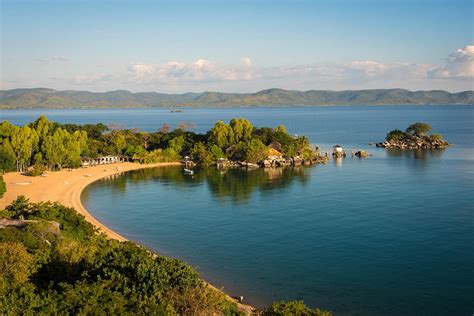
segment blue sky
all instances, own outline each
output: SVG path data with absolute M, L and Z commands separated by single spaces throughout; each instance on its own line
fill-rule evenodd
M 39 87 L 99 91 L 122 89 L 138 91 L 178 92 L 211 90 L 237 92 L 249 92 L 272 87 L 307 90 L 312 89 L 332 89 L 336 90 L 373 88 L 442 89 L 454 91 L 473 89 L 474 67 L 474 0 L 386 0 L 266 1 L 262 0 L 244 1 L 125 1 L 121 0 L 95 1 L 23 1 L 1 0 L 1 75 L 0 88 Z

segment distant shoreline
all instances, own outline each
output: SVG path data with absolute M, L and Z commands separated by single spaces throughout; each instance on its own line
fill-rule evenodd
M 304 91 L 273 88 L 251 93 L 236 93 L 208 92 L 171 94 L 152 92 L 139 92 L 135 93 L 125 90 L 121 90 L 102 92 L 96 92 L 69 90 L 61 91 L 45 88 L 0 90 L 0 108 L 6 109 L 31 108 L 39 109 L 50 108 L 58 109 L 65 108 L 133 108 L 180 107 L 256 107 L 265 106 L 269 107 L 292 106 L 335 106 L 372 105 L 376 106 L 385 105 L 474 105 L 474 91 L 465 91 L 452 93 L 444 90 L 416 91 L 411 91 L 403 89 L 375 89 L 334 91 L 330 90 L 312 90 Z
M 0 209 L 4 208 L 21 195 L 26 196 L 32 202 L 45 202 L 47 201 L 58 202 L 66 206 L 74 208 L 79 213 L 85 217 L 88 221 L 110 238 L 122 241 L 128 240 L 104 225 L 94 218 L 84 206 L 81 201 L 81 193 L 87 186 L 101 179 L 128 171 L 156 167 L 182 165 L 178 162 L 149 164 L 145 165 L 141 164 L 128 162 L 104 165 L 100 165 L 86 168 L 70 169 L 64 169 L 60 171 L 47 172 L 44 177 L 33 177 L 21 174 L 20 172 L 10 172 L 3 175 L 7 190 L 4 196 L 0 200 Z
M 218 106 L 161 106 L 139 107 L 65 107 L 60 108 L 50 107 L 2 107 L 0 104 L 0 111 L 17 110 L 21 111 L 34 110 L 139 110 L 162 109 L 166 109 L 170 110 L 177 109 L 220 109 L 243 108 L 253 108 L 251 109 L 260 108 L 316 108 L 349 107 L 353 108 L 364 107 L 407 107 L 412 106 L 416 107 L 435 106 L 447 106 L 451 107 L 460 106 L 468 106 L 466 107 L 474 106 L 474 102 L 469 104 L 352 104 L 354 105 L 346 104 L 324 105 L 240 105 Z M 178 115 L 181 113 L 175 113 Z

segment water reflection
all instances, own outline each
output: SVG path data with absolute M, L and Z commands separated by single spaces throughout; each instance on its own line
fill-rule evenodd
M 387 156 L 404 160 L 408 166 L 418 169 L 425 169 L 428 165 L 441 159 L 445 149 L 434 149 L 412 150 L 392 148 L 386 150 Z M 387 160 L 391 163 L 396 162 L 396 160 L 391 160 Z
M 412 150 L 393 148 L 389 148 L 391 149 L 386 149 L 387 155 L 390 157 L 404 157 L 406 158 L 422 160 L 426 160 L 430 158 L 441 158 L 444 152 L 444 149 L 430 149 L 416 150 Z
M 295 181 L 304 184 L 308 182 L 312 167 L 300 166 L 299 167 L 277 168 L 270 168 L 266 169 L 260 168 L 254 170 L 236 169 L 218 169 L 213 167 L 205 168 L 195 168 L 193 175 L 185 174 L 182 167 L 165 167 L 144 169 L 128 172 L 126 176 L 117 176 L 109 177 L 99 181 L 98 186 L 105 183 L 109 186 L 113 187 L 115 192 L 123 192 L 129 183 L 143 183 L 143 181 L 154 181 L 184 187 L 207 185 L 213 197 L 218 200 L 225 201 L 229 200 L 236 204 L 248 201 L 252 195 L 254 191 L 270 191 L 276 189 L 285 188 Z

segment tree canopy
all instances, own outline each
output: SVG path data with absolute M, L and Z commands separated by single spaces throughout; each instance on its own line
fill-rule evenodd
M 257 162 L 266 158 L 269 144 L 277 144 L 284 157 L 289 158 L 300 155 L 308 158 L 314 156 L 309 140 L 304 136 L 299 137 L 289 135 L 285 126 L 255 128 L 249 121 L 243 118 L 234 118 L 228 123 L 219 120 L 206 134 L 199 134 L 188 130 L 193 124 L 180 123 L 179 127 L 171 131 L 167 124 L 155 132 L 146 132 L 133 129 L 123 129 L 113 126 L 108 127 L 101 123 L 80 125 L 50 122 L 44 115 L 30 124 L 19 127 L 4 121 L 0 124 L 0 170 L 26 172 L 33 165 L 32 175 L 40 175 L 44 169 L 57 170 L 64 168 L 74 168 L 80 166 L 82 156 L 91 158 L 109 155 L 125 155 L 139 162 L 148 163 L 176 161 L 187 155 L 203 165 L 210 165 L 222 158 L 252 162 Z
M 430 132 L 432 129 L 432 128 L 429 124 L 418 122 L 411 124 L 406 130 L 407 133 L 412 135 L 416 135 L 423 136 Z

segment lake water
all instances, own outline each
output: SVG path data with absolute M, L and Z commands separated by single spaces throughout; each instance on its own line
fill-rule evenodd
M 257 126 L 273 126 L 284 123 L 290 132 L 308 135 L 313 143 L 325 148 L 339 143 L 349 149 L 365 149 L 374 155 L 365 159 L 349 158 L 311 167 L 249 171 L 237 170 L 196 169 L 194 176 L 184 175 L 181 166 L 135 171 L 93 183 L 82 194 L 84 205 L 103 223 L 127 237 L 165 254 L 182 259 L 198 269 L 205 279 L 234 295 L 244 295 L 247 302 L 260 306 L 266 305 L 275 300 L 302 299 L 310 305 L 332 310 L 335 315 L 473 315 L 474 303 L 474 106 L 387 106 L 382 107 L 340 107 L 185 109 L 183 113 L 170 113 L 170 109 L 130 110 L 52 110 L 0 111 L 0 118 L 19 124 L 30 122 L 42 113 L 60 122 L 88 123 L 95 122 L 115 123 L 150 131 L 159 129 L 165 122 L 175 127 L 180 121 L 195 122 L 197 131 L 206 131 L 218 118 L 227 121 L 234 117 L 246 117 Z M 416 121 L 426 122 L 456 146 L 442 151 L 393 151 L 372 147 L 368 143 L 382 141 L 387 131 L 396 128 L 402 129 Z

